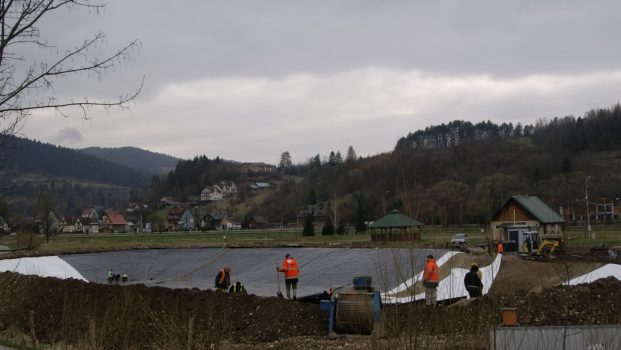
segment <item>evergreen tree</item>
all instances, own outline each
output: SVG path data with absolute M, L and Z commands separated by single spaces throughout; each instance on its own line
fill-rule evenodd
M 334 235 L 335 232 L 334 227 L 331 220 L 326 220 L 322 229 L 322 235 Z
M 346 162 L 352 162 L 357 160 L 357 155 L 353 147 L 353 146 L 350 145 L 348 148 L 346 156 Z
M 341 154 L 340 151 L 337 151 L 335 155 L 335 163 L 339 164 L 343 162 L 343 159 Z
M 336 164 L 336 156 L 334 152 L 335 151 L 331 151 L 329 155 L 328 162 L 331 166 L 332 165 Z
M 279 170 L 284 172 L 292 167 L 292 160 L 289 151 L 286 151 L 281 154 L 280 161 L 278 166 Z
M 311 164 L 311 168 L 320 168 L 321 166 L 321 159 L 319 154 L 318 154 L 312 159 Z
M 313 219 L 313 215 L 310 213 L 309 213 L 306 218 L 303 230 L 303 235 L 306 236 L 314 236 L 314 230 Z

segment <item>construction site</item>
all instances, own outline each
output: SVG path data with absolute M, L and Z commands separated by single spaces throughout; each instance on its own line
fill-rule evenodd
M 510 347 L 496 339 L 505 330 L 580 327 L 614 327 L 597 341 L 588 340 L 603 349 L 619 349 L 621 283 L 618 279 L 619 257 L 603 250 L 575 250 L 550 257 L 531 259 L 516 253 L 496 254 L 479 248 L 463 252 L 436 249 L 319 247 L 289 247 L 255 248 L 227 248 L 133 250 L 0 260 L 0 294 L 0 331 L 3 339 L 32 348 L 91 349 L 444 349 L 533 348 L 524 342 L 521 347 Z M 426 306 L 420 280 L 424 259 L 429 253 L 437 256 L 441 279 L 437 306 Z M 284 290 L 284 282 L 275 270 L 287 253 L 293 255 L 300 263 L 300 278 L 297 301 L 278 297 Z M 223 266 L 231 266 L 232 281 L 243 281 L 249 294 L 230 294 L 212 290 L 214 274 Z M 473 262 L 483 270 L 484 297 L 470 299 L 464 291 L 463 276 Z M 129 282 L 108 283 L 105 276 L 108 269 L 129 275 Z M 511 310 L 514 320 L 507 321 L 506 310 Z

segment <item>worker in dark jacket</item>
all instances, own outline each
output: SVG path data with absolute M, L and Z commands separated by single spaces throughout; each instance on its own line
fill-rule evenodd
M 473 298 L 482 296 L 483 285 L 480 278 L 478 274 L 479 269 L 477 265 L 473 264 L 469 272 L 465 275 L 464 282 L 466 288 L 469 294 L 470 298 Z
M 225 267 L 221 269 L 220 269 L 215 278 L 215 288 L 218 290 L 226 292 L 228 291 L 230 284 L 230 275 L 231 271 L 230 267 Z

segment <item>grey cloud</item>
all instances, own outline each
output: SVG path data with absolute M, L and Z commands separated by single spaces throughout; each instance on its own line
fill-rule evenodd
M 50 142 L 58 144 L 69 145 L 76 145 L 84 141 L 84 138 L 80 132 L 76 128 L 72 127 L 66 127 L 59 130 L 55 135 L 50 138 Z
M 348 0 L 322 1 L 213 1 L 190 0 L 181 2 L 138 0 L 109 2 L 101 15 L 77 11 L 57 14 L 42 26 L 42 33 L 61 48 L 73 46 L 102 29 L 108 38 L 92 52 L 99 57 L 139 37 L 143 46 L 131 57 L 101 78 L 90 76 L 58 82 L 56 90 L 60 97 L 113 98 L 136 88 L 144 74 L 146 84 L 133 109 L 135 117 L 117 118 L 117 112 L 91 112 L 96 127 L 73 125 L 91 141 L 103 146 L 136 145 L 186 158 L 201 153 L 233 159 L 270 161 L 287 148 L 297 161 L 337 148 L 344 152 L 351 143 L 360 155 L 389 151 L 400 136 L 424 127 L 456 119 L 508 121 L 530 123 L 541 117 L 583 113 L 593 107 L 605 107 L 618 102 L 619 79 L 602 80 L 574 85 L 553 81 L 542 91 L 526 82 L 503 94 L 496 91 L 512 81 L 540 76 L 573 79 L 598 72 L 604 75 L 621 73 L 621 47 L 618 43 L 620 2 L 611 0 L 594 2 L 549 0 L 545 1 L 404 1 Z M 181 96 L 164 100 L 171 87 L 221 81 L 225 82 L 197 101 L 188 101 Z M 366 70 L 385 72 L 371 77 L 380 81 L 375 89 L 360 85 L 367 80 L 341 79 L 354 71 L 365 75 Z M 265 89 L 249 97 L 236 95 L 237 90 L 256 87 Z M 472 77 L 494 81 L 490 86 L 472 86 Z M 298 76 L 310 76 L 311 84 L 303 79 L 283 85 L 277 83 Z M 293 91 L 302 91 L 291 100 L 278 98 Z M 261 127 L 269 130 L 258 136 L 252 134 Z M 451 78 L 460 88 L 441 82 Z M 397 80 L 399 74 L 411 76 L 410 80 Z M 263 88 L 259 81 L 275 82 Z M 35 56 L 43 60 L 49 52 Z M 323 82 L 313 86 L 313 78 Z
M 498 76 L 512 76 L 545 72 L 559 74 L 618 68 L 621 48 L 617 43 L 617 34 L 621 28 L 617 15 L 621 10 L 621 2 L 611 1 L 598 2 L 560 1 L 533 2 L 513 1 L 449 1 L 427 2 L 391 1 L 384 2 L 370 1 L 289 2 L 277 1 L 246 2 L 228 1 L 187 1 L 180 5 L 167 2 L 142 0 L 129 2 L 111 2 L 101 15 L 71 14 L 70 22 L 74 21 L 83 28 L 79 33 L 93 33 L 100 29 L 108 33 L 108 47 L 116 47 L 136 37 L 141 39 L 144 48 L 133 58 L 137 64 L 119 70 L 143 71 L 156 86 L 165 81 L 224 76 L 278 76 L 300 72 L 329 73 L 369 66 L 377 66 L 428 71 L 434 74 L 488 74 Z M 58 21 L 66 21 L 66 17 L 59 17 L 46 28 L 55 38 L 76 39 L 75 24 L 63 26 Z

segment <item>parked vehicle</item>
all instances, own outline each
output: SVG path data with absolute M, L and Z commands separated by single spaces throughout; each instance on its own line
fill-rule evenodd
M 451 245 L 454 246 L 460 246 L 467 245 L 468 243 L 468 235 L 464 233 L 458 233 L 454 235 L 450 242 Z

